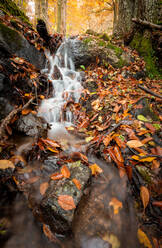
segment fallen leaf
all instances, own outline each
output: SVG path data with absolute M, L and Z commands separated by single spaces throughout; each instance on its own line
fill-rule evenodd
M 70 172 L 67 166 L 65 164 L 63 167 L 62 165 L 61 171 L 62 175 L 66 178 L 69 178 L 70 176 Z
M 43 225 L 43 231 L 45 235 L 50 241 L 55 242 L 56 242 L 56 239 L 54 235 L 51 231 L 48 225 L 44 224 Z
M 145 123 L 145 126 L 153 133 L 156 131 L 155 127 L 150 123 Z
M 145 117 L 143 115 L 139 115 L 138 114 L 137 119 L 144 122 L 152 122 L 150 121 Z
M 32 110 L 30 109 L 24 109 L 21 111 L 22 115 L 26 115 L 30 113 Z
M 13 163 L 9 160 L 0 160 L 0 169 L 4 170 L 10 168 L 15 169 L 15 167 Z
M 49 139 L 45 139 L 41 138 L 40 140 L 47 145 L 51 145 L 50 146 L 55 148 L 59 148 L 60 146 L 58 143 L 53 140 Z
M 131 140 L 126 143 L 129 147 L 134 148 L 143 146 L 143 143 L 141 141 L 137 140 Z
M 144 186 L 141 186 L 140 191 L 140 195 L 144 208 L 144 210 L 147 206 L 149 202 L 150 196 L 148 189 Z
M 162 201 L 155 201 L 151 203 L 153 204 L 152 205 L 162 208 Z
M 85 140 L 87 143 L 91 141 L 91 139 L 92 141 L 94 137 L 92 136 L 88 136 L 90 137 L 86 137 Z
M 62 175 L 64 174 L 57 172 L 53 174 L 49 177 L 53 180 L 59 180 L 65 177 Z
M 160 161 L 156 160 L 153 160 L 151 168 L 151 169 L 155 170 L 153 169 L 158 169 L 160 166 Z
M 80 189 L 81 191 L 81 184 L 79 180 L 75 178 L 72 179 L 72 180 L 74 184 L 75 184 L 79 191 Z
M 140 229 L 138 229 L 138 234 L 137 232 L 138 238 L 140 243 L 144 245 L 144 246 L 148 248 L 152 248 L 151 242 L 150 241 L 145 233 Z
M 109 203 L 110 206 L 113 206 L 114 210 L 114 214 L 118 214 L 120 209 L 123 207 L 122 201 L 121 203 L 117 198 L 112 198 L 110 202 Z
M 125 148 L 126 146 L 124 142 L 125 141 L 122 141 L 120 137 L 116 136 L 113 138 L 116 142 L 117 144 L 120 148 Z
M 71 210 L 76 208 L 73 197 L 69 195 L 62 195 L 58 196 L 58 203 L 61 207 L 62 208 L 65 210 Z
M 97 164 L 93 164 L 88 167 L 91 169 L 92 173 L 92 175 L 96 175 L 103 172 L 103 171 Z
M 149 143 L 148 142 L 154 139 L 151 137 L 149 137 L 144 139 L 141 141 L 143 144 Z
M 114 151 L 114 152 L 118 161 L 123 162 L 124 162 L 124 160 L 120 150 L 118 146 L 116 145 L 115 144 Z
M 52 148 L 48 146 L 47 145 L 47 149 L 52 152 L 55 153 L 59 153 L 59 151 Z
M 45 182 L 41 184 L 40 187 L 40 194 L 43 195 L 44 195 L 49 185 L 48 182 Z

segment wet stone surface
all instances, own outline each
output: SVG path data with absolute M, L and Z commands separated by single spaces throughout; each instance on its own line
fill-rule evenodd
M 77 161 L 77 162 L 67 164 L 67 166 L 70 172 L 70 178 L 66 178 L 61 180 L 51 180 L 50 184 L 48 188 L 47 192 L 40 205 L 41 212 L 43 217 L 44 221 L 45 222 L 50 226 L 51 230 L 60 233 L 64 233 L 70 231 L 72 227 L 72 223 L 74 216 L 75 208 L 71 210 L 65 210 L 59 205 L 58 201 L 58 197 L 61 195 L 67 195 L 72 197 L 74 201 L 76 208 L 83 194 L 83 190 L 84 190 L 90 178 L 91 173 L 89 168 L 81 163 L 81 161 Z M 78 180 L 80 183 L 81 187 L 80 191 L 72 181 L 74 178 Z

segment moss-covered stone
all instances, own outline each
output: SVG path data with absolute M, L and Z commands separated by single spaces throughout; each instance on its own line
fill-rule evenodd
M 86 38 L 83 40 L 84 45 L 85 44 L 87 44 L 91 42 L 92 41 L 94 40 L 90 37 Z
M 1 0 L 0 3 L 0 9 L 7 14 L 12 15 L 19 18 L 24 22 L 30 25 L 32 25 L 29 22 L 29 18 L 22 12 L 12 0 Z
M 145 32 L 144 35 L 142 32 L 138 32 L 134 37 L 130 45 L 131 45 L 132 48 L 135 48 L 144 59 L 146 63 L 146 67 L 147 73 L 150 78 L 159 77 L 160 77 L 160 73 L 156 65 L 156 61 L 157 59 L 154 54 L 155 54 L 154 50 L 153 50 L 151 37 L 149 32 Z
M 110 40 L 109 36 L 105 33 L 102 34 L 98 37 L 102 39 L 105 41 L 110 41 Z
M 115 51 L 116 55 L 119 57 L 123 52 L 124 51 L 120 48 L 114 45 L 109 42 L 108 42 L 106 46 L 106 47 L 111 49 Z

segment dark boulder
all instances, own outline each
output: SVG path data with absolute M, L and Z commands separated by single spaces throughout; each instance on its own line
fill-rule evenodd
M 71 174 L 70 178 L 59 180 L 51 180 L 48 190 L 40 205 L 41 212 L 45 223 L 47 223 L 54 232 L 62 233 L 66 233 L 71 230 L 72 226 L 72 222 L 74 217 L 75 208 L 71 210 L 65 210 L 59 205 L 58 201 L 58 197 L 62 195 L 64 195 L 71 196 L 74 200 L 75 205 L 77 208 L 77 206 L 80 201 L 83 194 L 83 191 L 85 188 L 91 175 L 90 169 L 79 161 L 76 162 L 67 164 L 68 169 L 70 170 L 70 174 Z M 81 188 L 80 190 L 78 189 L 72 180 L 74 178 L 78 180 L 80 182 Z
M 44 53 L 39 51 L 24 38 L 20 33 L 13 29 L 1 23 L 0 24 L 0 53 L 4 54 L 5 55 L 10 56 L 10 54 L 14 54 L 19 57 L 21 57 L 28 61 L 30 63 L 34 65 L 35 65 L 35 67 L 39 69 L 43 69 L 45 67 L 45 63 L 46 59 Z

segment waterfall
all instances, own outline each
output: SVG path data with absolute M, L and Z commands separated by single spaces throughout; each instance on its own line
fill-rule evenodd
M 59 48 L 56 53 L 55 56 L 47 53 L 47 57 L 49 62 L 50 68 L 48 72 L 48 79 L 52 82 L 53 88 L 53 95 L 51 98 L 43 100 L 39 108 L 38 116 L 42 117 L 49 123 L 51 128 L 48 132 L 48 137 L 52 139 L 59 139 L 63 134 L 67 135 L 66 127 L 73 125 L 73 115 L 69 107 L 64 109 L 65 104 L 69 101 L 73 101 L 76 104 L 79 100 L 82 89 L 81 82 L 81 77 L 80 72 L 75 71 L 75 66 L 72 59 L 68 45 L 66 40 Z

